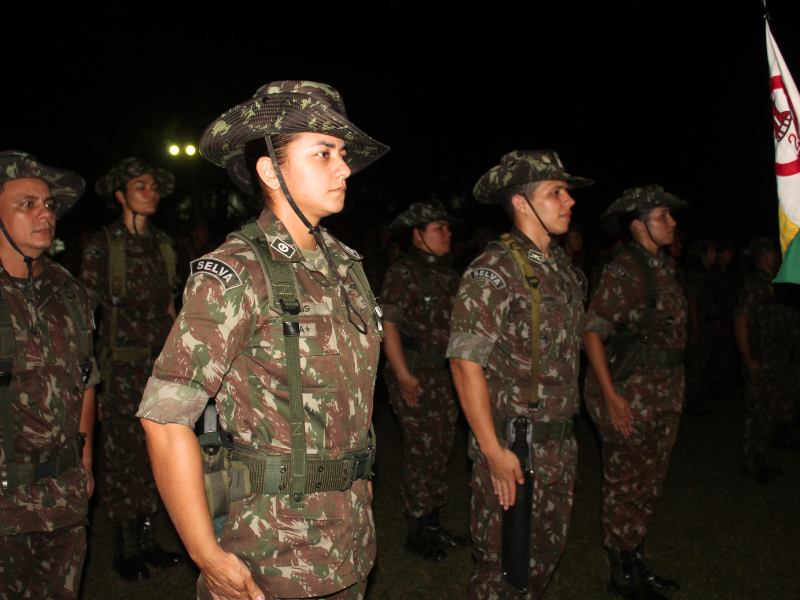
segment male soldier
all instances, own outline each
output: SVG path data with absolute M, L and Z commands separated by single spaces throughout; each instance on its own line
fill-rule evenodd
M 792 356 L 797 347 L 798 317 L 796 310 L 781 303 L 776 296 L 772 281 L 780 268 L 781 256 L 778 243 L 768 237 L 754 239 L 749 248 L 756 268 L 745 278 L 734 315 L 734 334 L 747 377 L 742 443 L 745 462 L 745 473 L 764 485 L 782 476 L 782 470 L 766 465 L 763 454 L 776 424 L 791 419 L 791 410 L 787 410 L 796 387 L 796 381 L 792 376 Z
M 83 178 L 69 171 L 43 166 L 32 155 L 13 150 L 0 153 L 0 288 L 0 467 L 0 598 L 77 598 L 86 547 L 86 518 L 89 497 L 93 490 L 91 441 L 94 422 L 94 387 L 100 378 L 92 355 L 92 320 L 88 298 L 83 287 L 64 269 L 44 254 L 53 242 L 56 218 L 64 214 L 82 195 L 85 185 Z
M 692 248 L 693 263 L 686 271 L 685 292 L 688 300 L 689 316 L 689 333 L 685 363 L 686 389 L 684 414 L 710 415 L 711 411 L 706 408 L 700 408 L 700 404 L 708 400 L 709 376 L 707 369 L 712 351 L 712 345 L 718 336 L 721 327 L 720 316 L 720 297 L 714 270 L 717 260 L 717 252 L 712 240 L 699 240 Z
M 144 434 L 135 414 L 148 378 L 173 323 L 172 293 L 175 282 L 175 254 L 169 237 L 149 222 L 149 217 L 155 214 L 160 198 L 170 194 L 174 187 L 174 176 L 165 170 L 153 169 L 139 158 L 128 158 L 115 165 L 95 186 L 96 193 L 119 203 L 122 213 L 120 218 L 93 237 L 85 249 L 80 278 L 90 293 L 94 306 L 101 305 L 102 309 L 99 337 L 99 361 L 104 388 L 99 400 L 99 415 L 102 420 L 103 497 L 110 519 L 115 523 L 114 566 L 124 580 L 131 581 L 150 578 L 146 564 L 168 568 L 180 563 L 181 555 L 162 551 L 155 543 L 153 535 L 154 520 L 159 496 L 154 482 Z
M 473 191 L 478 202 L 501 204 L 514 223 L 511 234 L 487 245 L 486 250 L 472 262 L 463 277 L 454 304 L 448 350 L 455 386 L 472 431 L 470 454 L 473 461 L 471 533 L 476 561 L 467 590 L 470 598 L 521 598 L 515 590 L 526 590 L 528 598 L 540 598 L 557 565 L 565 545 L 572 504 L 578 450 L 572 431 L 579 400 L 578 387 L 579 351 L 584 312 L 585 276 L 571 269 L 569 259 L 551 237 L 567 232 L 574 202 L 567 190 L 590 185 L 593 181 L 568 175 L 556 153 L 548 150 L 510 152 L 481 178 Z M 512 521 L 502 524 L 526 480 L 533 487 L 531 506 L 516 509 L 533 524 L 520 551 L 528 551 L 517 586 L 502 579 L 508 554 L 500 552 L 504 528 L 525 528 Z M 508 449 L 511 442 L 523 451 L 518 455 Z M 528 458 L 524 475 L 520 465 L 527 453 Z
M 400 422 L 403 440 L 403 472 L 401 488 L 404 512 L 409 521 L 406 549 L 434 563 L 446 559 L 445 547 L 462 546 L 464 542 L 439 525 L 439 508 L 446 504 L 448 496 L 444 481 L 455 435 L 455 426 L 458 414 L 450 372 L 445 360 L 450 324 L 450 316 L 459 277 L 452 265 L 450 224 L 459 221 L 448 215 L 440 202 L 419 202 L 412 205 L 392 221 L 390 229 L 410 231 L 411 247 L 387 270 L 380 296 L 386 334 L 382 345 L 388 359 L 385 374 L 391 404 Z

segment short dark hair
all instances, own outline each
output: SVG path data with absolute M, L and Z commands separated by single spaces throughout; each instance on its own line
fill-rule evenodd
M 254 191 L 254 200 L 261 206 L 271 207 L 273 201 L 268 190 L 258 174 L 256 167 L 259 159 L 263 157 L 269 157 L 266 141 L 262 136 L 246 142 L 244 146 L 244 153 L 245 163 Z M 299 133 L 271 135 L 270 137 L 275 154 L 279 166 L 284 165 L 288 157 L 287 153 L 288 145 L 298 137 Z
M 516 195 L 526 195 L 531 202 L 536 189 L 541 185 L 542 181 L 537 181 L 511 186 L 503 190 L 503 198 L 500 203 L 501 207 L 513 222 L 515 219 L 515 209 L 513 205 L 513 197 Z
M 647 209 L 638 209 L 631 211 L 618 214 L 618 220 L 620 225 L 621 233 L 624 235 L 628 235 L 632 234 L 632 225 L 634 220 L 639 220 L 644 223 L 648 220 L 653 208 L 649 208 Z

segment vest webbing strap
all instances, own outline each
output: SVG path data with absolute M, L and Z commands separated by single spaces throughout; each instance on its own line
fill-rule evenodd
M 422 261 L 415 261 L 420 277 L 420 287 L 424 302 L 425 316 L 425 339 L 422 345 L 421 354 L 429 347 L 432 337 L 432 300 L 433 298 L 430 271 L 427 265 Z
M 360 294 L 368 302 L 373 319 L 380 338 L 383 339 L 385 335 L 385 331 L 382 322 L 382 315 L 379 310 L 377 301 L 372 291 L 360 261 L 353 261 L 350 271 L 354 275 L 353 279 Z
M 2 484 L 4 488 L 18 486 L 18 480 L 16 466 L 16 458 L 10 388 L 15 351 L 14 344 L 14 332 L 7 300 L 4 292 L 0 287 L 0 424 L 2 428 L 3 440 L 4 462 L 2 466 Z
M 643 253 L 647 250 L 634 246 L 624 246 L 619 252 L 626 252 L 634 259 L 642 273 L 643 281 L 645 308 L 642 328 L 640 332 L 644 336 L 648 354 L 653 354 L 653 345 L 652 326 L 654 315 L 655 306 L 657 301 L 654 277 L 652 270 L 648 264 L 648 257 Z
M 228 236 L 245 241 L 253 249 L 271 289 L 273 307 L 282 313 L 283 321 L 283 331 L 290 409 L 291 460 L 290 505 L 294 507 L 304 506 L 302 498 L 306 487 L 306 460 L 305 417 L 303 403 L 299 343 L 300 338 L 299 315 L 301 307 L 295 291 L 295 282 L 291 262 L 279 262 L 272 259 L 264 234 L 255 222 Z
M 524 254 L 520 245 L 510 234 L 506 233 L 500 236 L 500 242 L 512 256 L 526 283 L 531 295 L 531 395 L 529 405 L 530 411 L 536 411 L 539 407 L 538 393 L 540 360 L 540 315 L 541 293 L 539 289 L 539 281 L 528 258 Z
M 149 359 L 152 354 L 151 348 L 119 347 L 117 343 L 119 304 L 126 295 L 126 255 L 124 239 L 113 235 L 111 227 L 104 227 L 108 239 L 109 258 L 109 291 L 111 299 L 110 320 L 109 343 L 111 350 L 110 360 L 124 362 Z M 160 242 L 159 248 L 166 265 L 168 282 L 172 291 L 176 275 L 176 258 L 169 242 Z M 174 310 L 174 295 L 171 290 L 170 303 Z

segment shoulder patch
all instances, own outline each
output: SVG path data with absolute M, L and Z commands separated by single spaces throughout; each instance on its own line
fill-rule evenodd
M 272 242 L 270 246 L 279 253 L 287 258 L 291 258 L 294 254 L 295 250 L 285 242 L 276 237 Z
M 343 242 L 339 241 L 340 246 L 349 254 L 354 258 L 359 260 L 362 258 L 357 251 L 356 251 L 345 244 Z
M 620 278 L 620 279 L 624 279 L 628 277 L 627 271 L 620 265 L 616 263 L 609 263 L 604 266 L 604 271 L 608 271 L 614 274 Z
M 387 274 L 396 272 L 408 277 L 410 275 L 410 271 L 405 267 L 401 265 L 396 264 L 388 269 Z
M 102 254 L 99 249 L 89 247 L 84 250 L 84 254 L 92 257 L 99 258 L 103 255 Z
M 239 275 L 228 265 L 224 262 L 217 259 L 207 258 L 194 259 L 190 264 L 191 275 L 202 274 L 206 274 L 211 275 L 221 282 L 227 290 L 234 289 L 242 285 Z
M 485 268 L 480 268 L 470 271 L 470 277 L 472 280 L 479 279 L 487 279 L 498 289 L 505 287 L 506 283 L 495 271 Z

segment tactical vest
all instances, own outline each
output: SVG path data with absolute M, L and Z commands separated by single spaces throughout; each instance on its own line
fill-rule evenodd
M 227 237 L 244 242 L 254 253 L 268 286 L 268 304 L 279 316 L 270 316 L 270 323 L 282 319 L 289 396 L 291 454 L 265 454 L 234 441 L 232 435 L 224 432 L 205 433 L 198 438 L 200 446 L 222 446 L 226 450 L 212 456 L 203 453 L 205 487 L 210 511 L 217 534 L 221 533 L 231 502 L 256 494 L 288 494 L 290 506 L 298 508 L 304 506 L 303 497 L 306 494 L 349 489 L 353 481 L 370 477 L 375 454 L 375 430 L 370 426 L 371 441 L 365 447 L 344 452 L 338 459 L 328 459 L 306 454 L 305 433 L 305 414 L 303 406 L 299 344 L 300 338 L 299 316 L 301 309 L 294 270 L 290 262 L 276 261 L 272 258 L 265 234 L 256 223 L 250 223 Z M 380 310 L 359 262 L 354 262 L 352 267 L 353 279 L 362 297 L 366 299 L 380 336 L 384 335 L 380 321 Z
M 4 291 L 0 287 L 0 424 L 2 428 L 3 446 L 5 462 L 0 467 L 0 485 L 3 490 L 16 488 L 20 485 L 31 484 L 49 477 L 53 478 L 78 464 L 81 459 L 84 440 L 84 434 L 79 433 L 73 441 L 58 455 L 46 461 L 36 463 L 32 462 L 17 461 L 12 414 L 12 399 L 10 387 L 13 376 L 13 363 L 18 362 L 16 353 L 14 331 L 7 299 Z M 84 357 L 81 362 L 81 381 L 85 385 L 91 371 L 92 328 L 87 321 L 76 285 L 68 278 L 57 292 L 69 313 L 77 330 L 77 339 L 80 356 Z M 78 411 L 78 424 L 80 424 L 81 410 Z M 80 406 L 82 410 L 82 397 Z
M 104 381 L 108 381 L 110 374 L 110 362 L 132 362 L 154 358 L 158 354 L 159 348 L 119 347 L 117 342 L 119 307 L 126 295 L 126 255 L 124 239 L 114 235 L 111 228 L 107 226 L 103 228 L 107 236 L 109 260 L 109 292 L 111 300 L 109 340 L 109 352 L 101 352 L 101 360 L 103 368 L 101 371 Z M 168 281 L 174 287 L 176 272 L 176 257 L 169 242 L 160 242 L 159 247 L 166 264 Z M 170 305 L 174 310 L 174 300 L 175 292 L 171 294 Z

